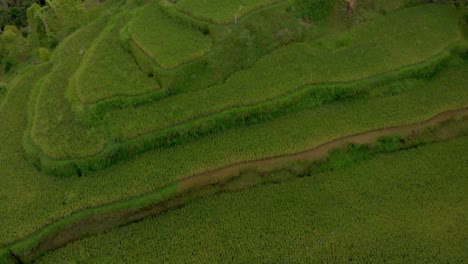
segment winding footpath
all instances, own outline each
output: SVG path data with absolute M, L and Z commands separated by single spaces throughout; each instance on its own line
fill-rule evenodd
M 188 201 L 183 199 L 185 194 L 189 194 L 193 191 L 211 187 L 235 177 L 244 169 L 255 168 L 270 168 L 290 162 L 302 160 L 313 161 L 325 158 L 330 151 L 344 147 L 350 144 L 369 144 L 384 136 L 397 135 L 406 137 L 436 126 L 445 121 L 455 119 L 460 120 L 465 127 L 468 122 L 468 107 L 460 109 L 442 112 L 425 121 L 413 124 L 385 128 L 339 138 L 306 151 L 294 154 L 279 156 L 233 164 L 223 168 L 194 175 L 169 185 L 155 192 L 113 203 L 78 211 L 39 230 L 21 240 L 15 242 L 0 250 L 0 263 L 30 262 L 49 251 L 56 249 L 76 240 L 141 220 L 147 217 L 158 215 L 163 212 L 183 205 Z

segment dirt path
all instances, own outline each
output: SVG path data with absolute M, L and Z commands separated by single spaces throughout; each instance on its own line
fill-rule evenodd
M 407 136 L 411 134 L 434 126 L 441 122 L 454 118 L 459 118 L 468 116 L 468 107 L 461 109 L 443 112 L 436 115 L 429 119 L 419 123 L 373 130 L 336 139 L 305 151 L 293 154 L 271 157 L 250 161 L 233 164 L 223 168 L 198 174 L 184 179 L 179 182 L 179 193 L 183 193 L 190 189 L 219 182 L 226 178 L 236 174 L 242 169 L 255 167 L 259 168 L 264 167 L 268 167 L 292 161 L 303 160 L 307 160 L 312 161 L 321 159 L 327 156 L 330 151 L 351 144 L 362 144 L 371 143 L 384 136 L 395 135 Z
M 158 195 L 158 191 L 112 203 L 78 211 L 65 218 L 58 220 L 11 244 L 4 248 L 0 248 L 0 262 L 5 259 L 14 258 L 26 262 L 33 261 L 42 254 L 61 247 L 71 242 L 89 236 L 94 235 L 150 217 L 155 216 L 161 213 L 181 206 L 186 203 L 181 197 L 200 187 L 207 188 L 237 175 L 240 170 L 247 168 L 270 168 L 291 161 L 305 160 L 312 161 L 325 158 L 331 150 L 343 147 L 351 143 L 362 144 L 375 142 L 379 137 L 394 135 L 408 136 L 422 131 L 428 128 L 434 127 L 440 123 L 455 118 L 459 119 L 468 117 L 468 107 L 440 113 L 429 119 L 418 123 L 374 130 L 339 138 L 306 151 L 294 154 L 272 157 L 233 164 L 223 168 L 198 174 L 168 185 L 176 186 L 177 190 L 166 198 L 155 200 L 142 204 L 141 200 L 148 196 Z

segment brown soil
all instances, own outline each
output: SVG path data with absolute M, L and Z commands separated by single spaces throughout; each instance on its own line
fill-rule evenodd
M 293 154 L 265 158 L 257 160 L 243 162 L 234 164 L 215 170 L 201 173 L 184 179 L 179 182 L 179 193 L 184 193 L 189 190 L 198 187 L 215 184 L 237 174 L 243 169 L 252 168 L 270 167 L 276 165 L 292 161 L 303 160 L 307 160 L 311 161 L 321 159 L 327 156 L 330 151 L 351 144 L 366 144 L 371 143 L 384 136 L 395 135 L 407 136 L 417 132 L 434 126 L 444 121 L 455 118 L 459 118 L 468 116 L 468 108 L 464 108 L 440 113 L 429 119 L 419 123 L 380 129 L 365 132 L 336 139 L 305 151 Z

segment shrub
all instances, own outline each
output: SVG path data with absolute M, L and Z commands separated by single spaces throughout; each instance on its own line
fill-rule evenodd
M 26 59 L 27 55 L 27 44 L 26 40 L 18 29 L 14 26 L 6 26 L 3 33 L 0 36 L 0 61 L 6 71 L 20 62 Z
M 41 47 L 38 49 L 38 53 L 39 57 L 41 60 L 46 62 L 47 61 L 50 59 L 50 53 L 49 49 L 42 47 Z
M 313 20 L 315 22 L 319 23 L 325 21 L 335 2 L 335 0 L 294 0 L 294 9 L 301 18 Z

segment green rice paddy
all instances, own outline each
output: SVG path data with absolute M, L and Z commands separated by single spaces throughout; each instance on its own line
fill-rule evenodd
M 337 1 L 327 20 L 322 23 L 301 19 L 294 11 L 294 1 L 253 0 L 217 1 L 208 0 L 150 1 L 113 1 L 94 8 L 86 23 L 58 44 L 48 62 L 26 62 L 7 75 L 0 75 L 0 261 L 5 261 L 14 244 L 18 259 L 29 261 L 38 257 L 21 255 L 31 244 L 45 242 L 25 239 L 52 223 L 65 223 L 70 216 L 95 210 L 97 219 L 109 203 L 124 204 L 127 209 L 138 208 L 137 197 L 156 197 L 153 203 L 174 194 L 176 183 L 191 176 L 235 164 L 305 151 L 336 139 L 373 130 L 422 122 L 439 113 L 468 107 L 468 47 L 463 12 L 447 4 L 426 4 L 404 1 L 361 1 L 355 14 L 347 16 L 345 2 Z M 337 169 L 290 181 L 206 197 L 155 217 L 66 245 L 37 259 L 38 263 L 234 262 L 238 263 L 279 262 L 295 263 L 356 261 L 361 262 L 462 262 L 467 259 L 464 233 L 466 224 L 466 152 L 468 141 L 466 135 L 450 141 L 379 155 L 346 169 Z M 171 193 L 160 196 L 158 191 L 165 187 Z

